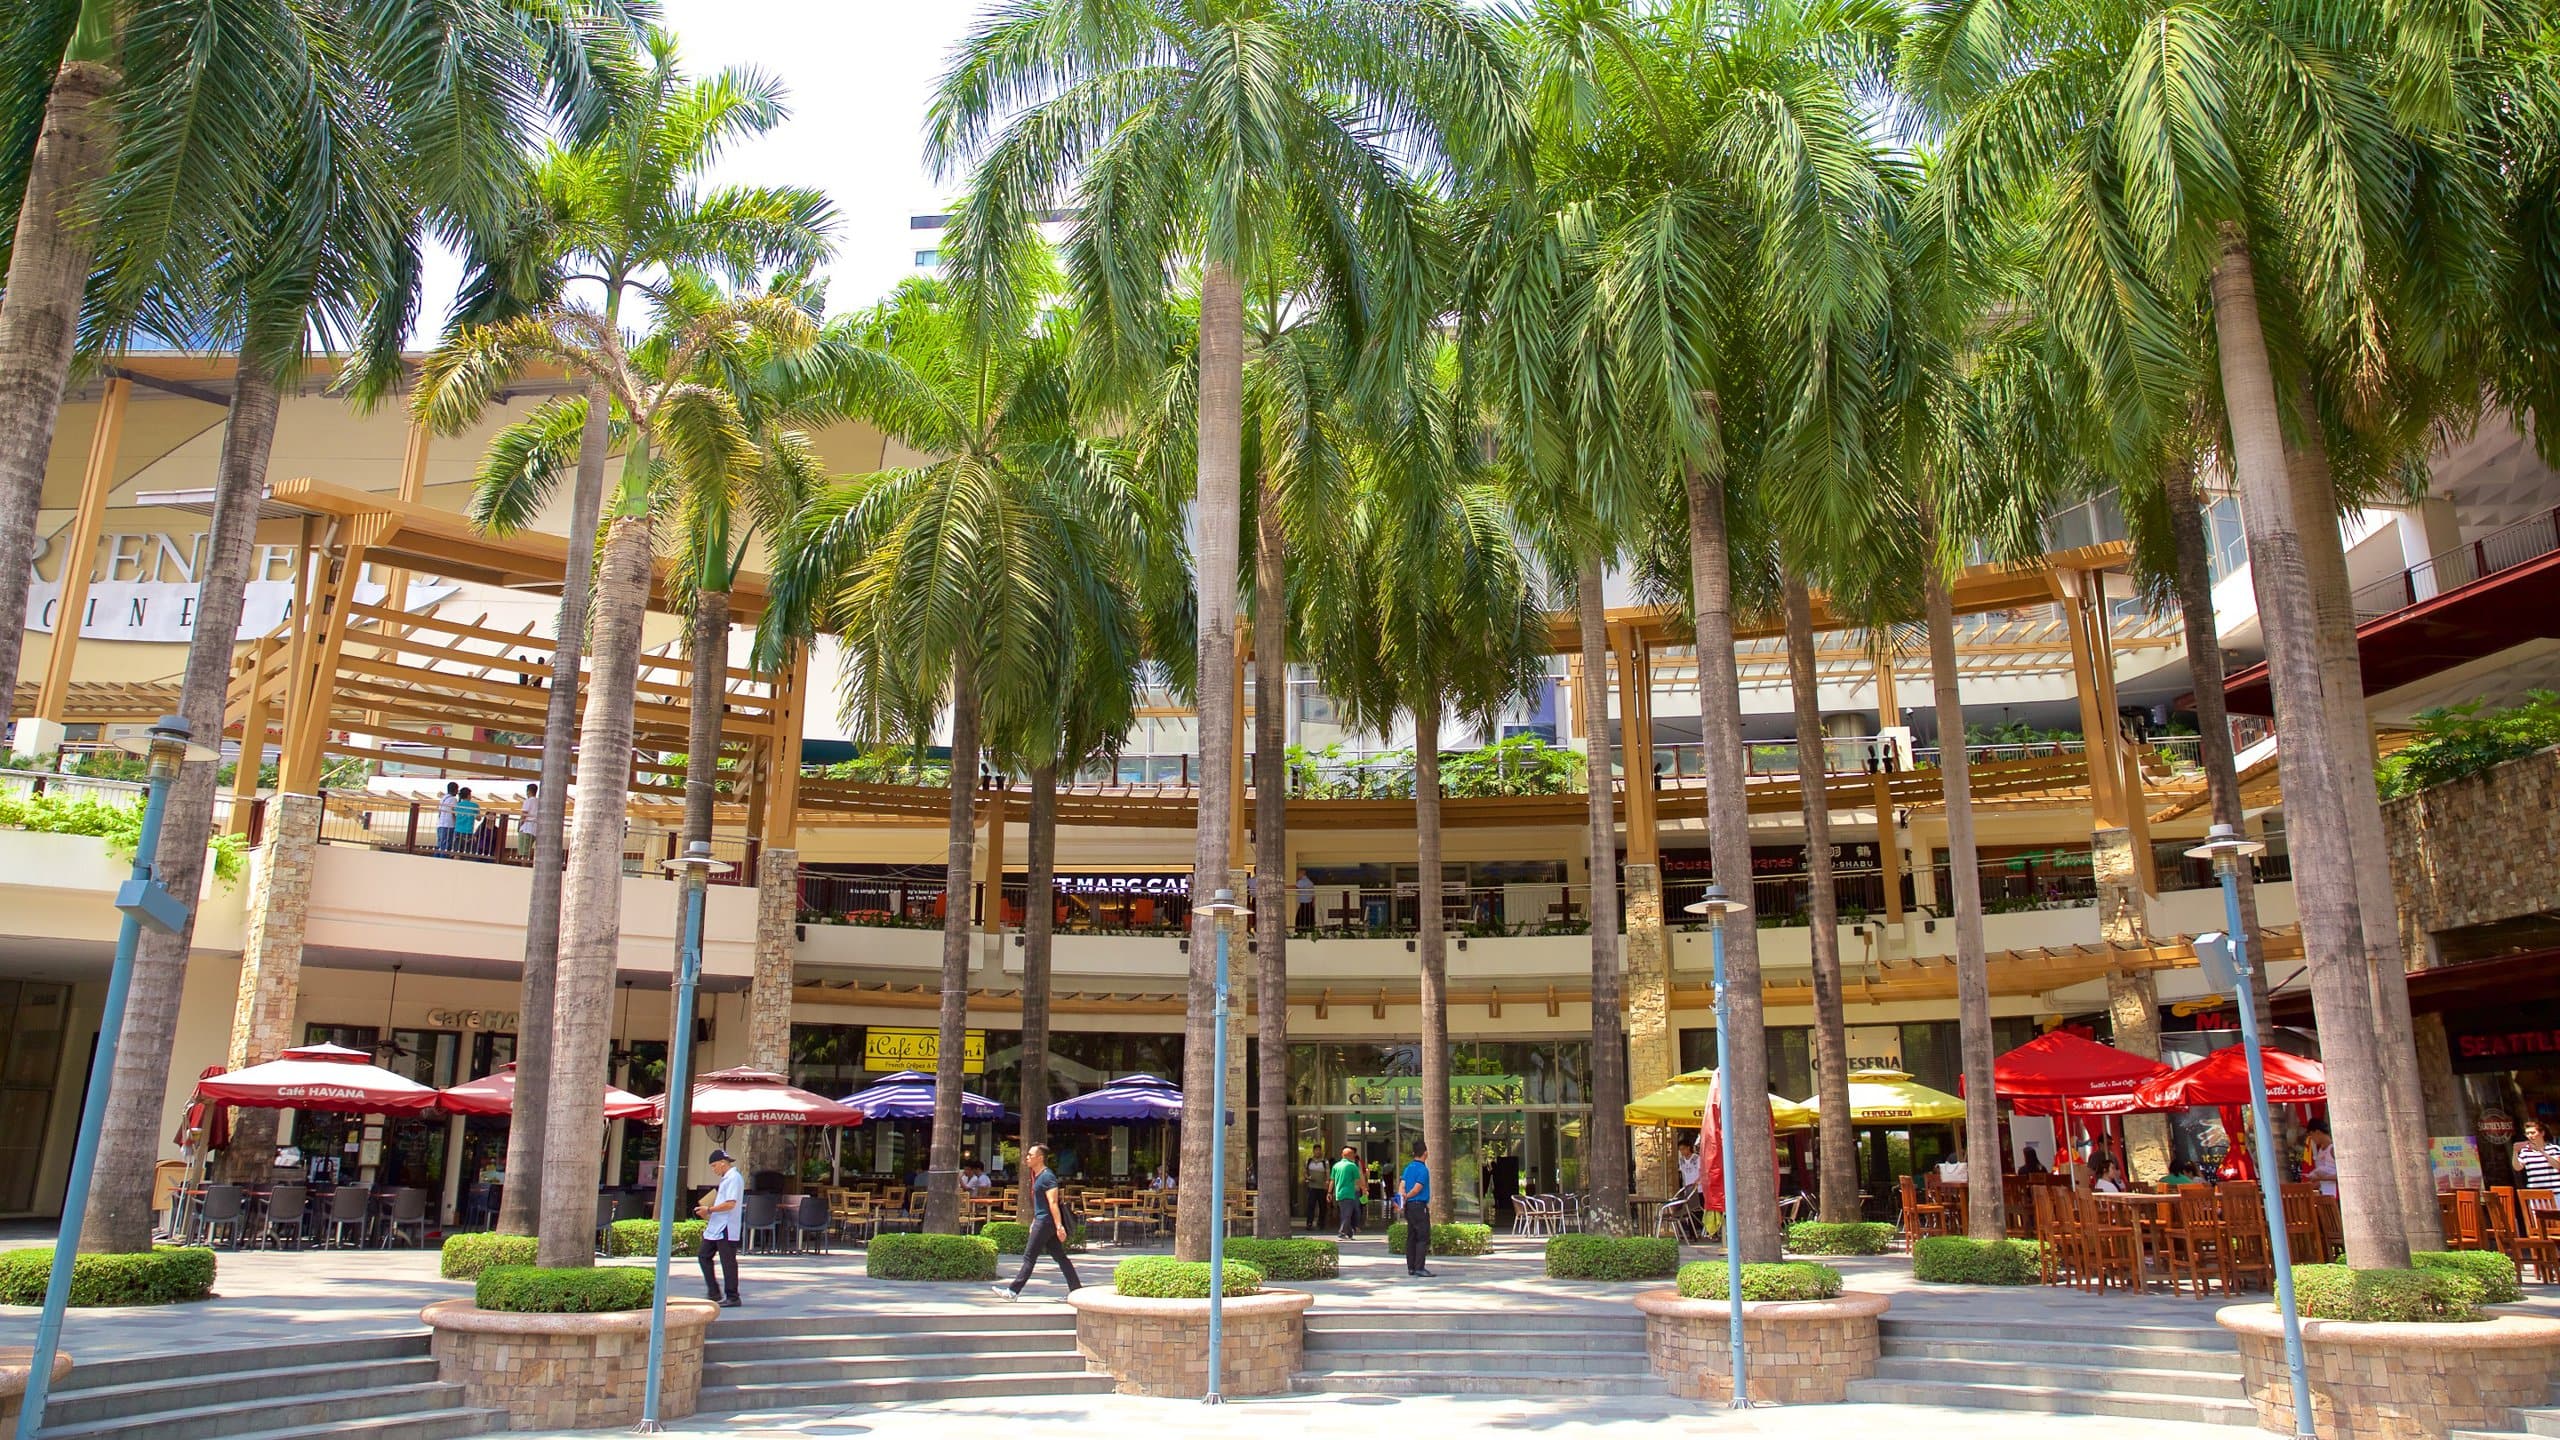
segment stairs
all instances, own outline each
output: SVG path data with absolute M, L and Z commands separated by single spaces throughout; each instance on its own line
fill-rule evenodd
M 448 1440 L 506 1428 L 504 1412 L 464 1406 L 461 1387 L 439 1383 L 426 1332 L 377 1339 L 301 1342 L 288 1348 L 171 1353 L 143 1359 L 80 1364 L 49 1397 L 39 1440 L 394 1440 Z
M 2462 1429 L 2449 1432 L 2448 1440 L 2540 1440 L 2544 1437 L 2560 1437 L 2560 1405 L 2546 1408 L 2520 1409 L 2513 1412 L 2513 1428 L 2501 1430 Z
M 999 1397 L 1111 1393 L 1113 1377 L 1087 1371 L 1076 1347 L 1073 1313 L 1042 1306 L 941 1315 L 863 1313 L 815 1318 L 733 1319 L 725 1313 L 706 1338 L 699 1411 L 714 1413 Z
M 2245 1395 L 2236 1343 L 2219 1326 L 2092 1326 L 2027 1322 L 1913 1322 L 1886 1317 L 1882 1327 L 1880 1359 L 1875 1377 L 1851 1382 L 1847 1400 L 2253 1426 L 2257 1418 Z
M 1669 1393 L 1648 1367 L 1643 1319 L 1630 1308 L 1624 1315 L 1427 1311 L 1309 1311 L 1305 1318 L 1305 1356 L 1294 1388 L 1300 1392 L 1382 1394 L 1484 1394 L 1558 1396 L 1618 1396 Z

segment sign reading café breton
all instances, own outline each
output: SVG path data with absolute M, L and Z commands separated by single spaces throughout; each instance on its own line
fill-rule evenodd
M 929 1028 L 900 1028 L 872 1026 L 865 1031 L 865 1069 L 875 1072 L 910 1070 L 932 1071 L 939 1063 L 939 1031 Z M 984 1030 L 968 1030 L 964 1042 L 964 1074 L 984 1074 L 986 1039 Z
M 81 610 L 79 633 L 83 639 L 153 643 L 187 643 L 194 637 L 200 575 L 209 541 L 209 533 L 152 532 L 103 533 L 91 565 L 89 590 Z M 256 550 L 236 638 L 247 641 L 273 632 L 289 616 L 294 599 L 296 546 L 263 544 Z M 40 555 L 32 565 L 25 629 L 52 634 L 61 625 L 61 557 Z M 413 577 L 406 598 L 413 609 L 455 594 L 455 585 Z M 388 590 L 381 582 L 366 577 L 357 586 L 359 604 L 380 604 Z M 43 573 L 48 563 L 56 574 L 49 580 Z
M 1518 1075 L 1454 1075 L 1449 1083 L 1452 1104 L 1460 1106 L 1518 1106 L 1527 1104 L 1525 1078 Z M 1351 1077 L 1346 1083 L 1346 1103 L 1355 1106 L 1417 1110 L 1421 1104 L 1421 1081 L 1419 1076 L 1371 1077 Z

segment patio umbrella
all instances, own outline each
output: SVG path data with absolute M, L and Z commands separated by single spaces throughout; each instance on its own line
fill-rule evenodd
M 1155 1076 L 1141 1073 L 1119 1078 L 1085 1094 L 1053 1104 L 1046 1111 L 1050 1123 L 1135 1123 L 1179 1120 L 1185 1100 L 1179 1088 Z
M 2251 1102 L 2244 1047 L 2233 1044 L 2213 1052 L 2202 1059 L 2146 1082 L 2131 1093 L 2127 1107 L 2130 1111 L 2175 1111 L 2200 1106 L 2242 1106 Z M 2263 1057 L 2267 1094 L 2271 1103 L 2314 1103 L 2326 1100 L 2325 1071 L 2318 1061 L 2275 1050 L 2264 1050 Z
M 228 1150 L 231 1131 L 229 1107 L 204 1099 L 200 1085 L 198 1094 L 191 1100 L 184 1113 L 178 1134 L 171 1143 L 184 1147 L 188 1131 L 200 1130 L 197 1147 L 199 1156 L 218 1150 Z M 200 1082 L 226 1073 L 226 1066 L 216 1064 L 207 1066 L 200 1074 Z
M 789 1085 L 783 1075 L 744 1067 L 708 1073 L 692 1089 L 688 1118 L 696 1126 L 765 1125 L 804 1126 L 837 1126 L 859 1124 L 865 1118 L 862 1109 Z M 653 1117 L 664 1123 L 665 1096 L 649 1101 Z
M 1852 1124 L 1874 1126 L 1949 1123 L 1961 1120 L 1966 1112 L 1965 1100 L 1916 1083 L 1907 1072 L 1885 1069 L 1851 1071 L 1848 1087 Z M 1819 1113 L 1819 1094 L 1800 1103 L 1807 1109 Z
M 1668 1125 L 1681 1128 L 1701 1125 L 1704 1108 L 1712 1101 L 1715 1068 L 1707 1067 L 1674 1076 L 1667 1085 L 1629 1103 L 1624 1113 L 1629 1125 Z M 1769 1096 L 1774 1129 L 1780 1132 L 1813 1128 L 1818 1120 L 1813 1109 L 1773 1094 Z
M 868 1120 L 928 1120 L 935 1114 L 936 1077 L 916 1071 L 903 1071 L 888 1076 L 879 1082 L 845 1098 L 839 1103 L 858 1108 Z M 964 1091 L 962 1098 L 963 1121 L 994 1121 L 1010 1118 L 1010 1112 L 990 1098 Z
M 2049 1032 L 1994 1059 L 1995 1093 L 2019 1114 L 2048 1116 L 2090 1112 L 2093 1100 L 2130 1093 L 2144 1083 L 2170 1073 L 2170 1065 L 2092 1041 L 2063 1030 Z
M 438 1101 L 441 1108 L 451 1113 L 488 1116 L 511 1115 L 515 1101 L 516 1063 L 508 1062 L 489 1075 L 443 1090 Z M 607 1119 L 652 1119 L 655 1115 L 655 1102 L 609 1085 L 605 1087 L 604 1114 Z
M 367 1053 L 327 1044 L 287 1048 L 277 1060 L 198 1081 L 198 1093 L 206 1099 L 238 1107 L 387 1114 L 429 1110 L 437 1105 L 439 1091 L 374 1064 Z

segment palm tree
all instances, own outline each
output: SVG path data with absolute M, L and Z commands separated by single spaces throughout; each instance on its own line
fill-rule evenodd
M 973 188 L 992 212 L 1023 219 L 1064 201 L 1080 212 L 1066 255 L 1084 317 L 1085 366 L 1124 383 L 1154 375 L 1175 329 L 1161 277 L 1190 266 L 1198 287 L 1196 675 L 1202 784 L 1195 834 L 1194 885 L 1206 892 L 1229 883 L 1230 795 L 1223 781 L 1232 760 L 1244 414 L 1245 291 L 1250 278 L 1294 257 L 1295 234 L 1326 236 L 1313 289 L 1344 308 L 1356 338 L 1386 337 L 1376 364 L 1398 369 L 1420 341 L 1425 296 L 1376 281 L 1377 256 L 1408 257 L 1417 243 L 1403 182 L 1410 161 L 1515 158 L 1520 133 L 1501 56 L 1481 18 L 1456 0 L 1319 0 L 1283 7 L 1252 0 L 1029 0 L 1000 10 L 973 31 L 939 88 L 928 124 L 928 150 L 946 170 L 975 165 Z M 1206 914 L 1196 916 L 1184 1060 L 1187 1090 L 1209 1090 L 1212 944 Z M 1191 1187 L 1178 1210 L 1176 1252 L 1194 1259 L 1207 1253 L 1207 1192 Z M 1183 1170 L 1204 1174 L 1218 1118 L 1195 1106 L 1183 1119 Z M 1398 258 L 1384 275 L 1419 273 Z
M 1806 836 L 1812 986 L 1815 1012 L 1812 1045 L 1817 1091 L 1820 1219 L 1830 1223 L 1853 1223 L 1860 1218 L 1856 1169 L 1856 1145 L 1847 1086 L 1847 1051 L 1839 953 L 1837 893 L 1833 870 L 1826 740 L 1822 729 L 1818 668 L 1809 589 L 1801 572 L 1790 567 L 1783 575 L 1783 615 L 1789 679 L 1795 717 L 1802 820 Z

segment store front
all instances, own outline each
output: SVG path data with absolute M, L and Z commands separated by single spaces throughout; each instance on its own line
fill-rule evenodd
M 1491 1211 L 1494 1193 L 1569 1193 L 1581 1190 L 1590 1116 L 1588 1040 L 1459 1041 L 1452 1044 L 1450 1155 L 1444 1157 L 1454 1211 L 1461 1220 L 1478 1221 Z M 1293 1044 L 1290 1057 L 1291 1112 L 1299 1166 L 1310 1154 L 1331 1157 L 1350 1144 L 1375 1180 L 1394 1175 L 1423 1133 L 1420 1045 L 1405 1041 Z

